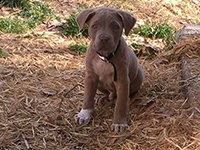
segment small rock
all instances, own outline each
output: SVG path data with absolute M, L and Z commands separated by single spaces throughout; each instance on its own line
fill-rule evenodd
M 200 37 L 200 25 L 192 24 L 194 25 L 184 25 L 184 26 L 181 30 L 177 31 L 178 32 L 174 35 L 174 39 L 176 43 L 178 43 L 183 40 L 189 37 L 193 37 L 196 36 Z
M 53 96 L 57 94 L 57 92 L 53 90 L 47 89 L 42 89 L 43 94 L 50 96 Z
M 63 78 L 65 80 L 69 80 L 71 77 L 67 75 L 64 75 Z

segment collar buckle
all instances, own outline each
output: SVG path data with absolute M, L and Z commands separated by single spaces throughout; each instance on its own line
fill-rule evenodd
M 106 57 L 102 56 L 99 55 L 99 58 L 104 61 L 107 62 L 108 62 L 108 59 Z

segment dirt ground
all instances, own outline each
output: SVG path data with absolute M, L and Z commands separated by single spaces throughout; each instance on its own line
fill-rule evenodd
M 0 31 L 0 48 L 7 54 L 7 58 L 0 58 L 0 149 L 5 150 L 67 150 L 71 149 L 94 150 L 184 150 L 200 150 L 200 111 L 199 104 L 192 103 L 192 107 L 185 107 L 185 104 L 189 102 L 185 96 L 185 87 L 188 85 L 182 77 L 182 62 L 178 56 L 175 56 L 166 63 L 156 64 L 158 57 L 151 59 L 143 57 L 138 58 L 145 71 L 145 80 L 142 89 L 135 98 L 131 100 L 129 116 L 129 127 L 126 133 L 119 134 L 113 133 L 110 128 L 112 122 L 114 106 L 114 101 L 108 101 L 102 106 L 97 106 L 95 118 L 87 126 L 77 126 L 74 122 L 73 116 L 81 109 L 84 89 L 85 63 L 85 54 L 80 55 L 72 53 L 68 48 L 71 44 L 76 42 L 84 44 L 88 44 L 90 39 L 79 39 L 69 38 L 62 36 L 56 31 L 49 30 L 49 26 L 60 23 L 52 20 L 39 26 L 34 31 L 33 35 L 31 31 L 25 34 L 7 34 Z M 87 7 L 110 6 L 128 11 L 138 18 L 137 25 L 142 24 L 148 21 L 167 21 L 178 30 L 186 23 L 193 24 L 199 19 L 200 13 L 199 1 L 193 0 L 189 1 L 185 0 L 180 1 L 164 0 L 146 1 L 148 0 L 136 1 L 96 1 L 76 0 L 72 1 L 62 0 L 43 0 L 50 5 L 54 13 L 62 17 L 67 16 L 81 6 Z M 148 42 L 154 46 L 163 47 L 163 40 L 151 40 L 133 35 L 126 38 L 128 45 L 134 41 L 141 42 Z M 195 70 L 200 67 L 198 61 L 193 65 Z M 97 93 L 95 99 L 101 98 L 101 93 Z M 199 72 L 196 76 L 195 80 L 199 80 Z M 162 56 L 162 52 L 157 56 Z M 199 54 L 195 59 L 199 59 Z

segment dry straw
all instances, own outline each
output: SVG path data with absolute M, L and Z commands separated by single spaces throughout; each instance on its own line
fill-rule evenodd
M 131 100 L 129 116 L 129 127 L 128 131 L 122 134 L 116 134 L 111 132 L 110 127 L 113 118 L 114 102 L 107 101 L 101 106 L 96 106 L 96 115 L 89 125 L 83 126 L 77 126 L 74 122 L 73 116 L 81 109 L 84 89 L 83 84 L 83 80 L 85 75 L 84 60 L 84 56 L 79 56 L 73 55 L 67 52 L 65 46 L 61 47 L 54 42 L 43 37 L 29 37 L 29 40 L 23 36 L 2 34 L 0 46 L 9 56 L 5 59 L 1 58 L 0 77 L 0 149 L 34 149 L 38 150 L 45 149 L 59 150 L 72 149 L 121 149 L 150 150 L 154 149 L 161 150 L 194 150 L 200 148 L 200 124 L 199 119 L 200 108 L 196 107 L 192 108 L 184 108 L 182 107 L 186 100 L 184 96 L 181 74 L 180 63 L 177 58 L 182 54 L 196 57 L 199 52 L 199 40 L 182 43 L 174 47 L 170 62 L 167 64 L 155 65 L 155 60 L 139 60 L 145 70 L 145 81 L 143 87 L 137 96 Z M 99 98 L 102 94 L 98 93 L 95 99 Z M 51 38 L 58 38 L 56 36 Z
M 186 85 L 181 76 L 182 72 L 180 58 L 185 55 L 199 60 L 199 54 L 200 40 L 197 39 L 175 45 L 174 49 L 166 56 L 159 57 L 165 61 L 157 66 L 156 62 L 157 58 L 151 60 L 140 58 L 139 60 L 145 71 L 145 80 L 142 88 L 135 98 L 131 99 L 129 115 L 129 128 L 126 133 L 118 134 L 111 132 L 110 125 L 112 124 L 113 112 L 115 104 L 113 101 L 107 101 L 101 106 L 96 106 L 96 115 L 89 125 L 83 126 L 77 126 L 74 122 L 73 116 L 81 109 L 84 90 L 83 83 L 85 72 L 85 55 L 78 56 L 70 53 L 67 48 L 71 40 L 50 33 L 48 34 L 44 33 L 35 35 L 30 34 L 22 35 L 11 35 L 0 32 L 0 48 L 8 55 L 6 59 L 0 57 L 0 149 L 4 150 L 67 150 L 71 149 L 94 150 L 193 150 L 200 150 L 200 115 L 199 100 L 190 107 L 183 107 L 188 101 L 185 97 L 184 90 Z M 160 20 L 160 18 L 166 18 L 181 28 L 180 22 L 180 18 L 188 18 L 188 13 L 193 20 L 198 19 L 196 3 L 185 0 L 178 5 L 169 3 L 172 1 L 144 1 L 117 1 L 119 5 L 117 5 L 112 1 L 78 1 L 79 3 L 89 7 L 90 5 L 97 6 L 101 4 L 118 7 L 131 13 L 138 18 L 138 23 Z M 52 1 L 53 5 L 52 9 L 62 12 L 69 12 L 79 4 L 72 2 L 66 3 L 63 1 L 62 5 L 54 5 L 58 1 Z M 102 96 L 99 92 L 94 99 L 97 99 Z M 178 12 L 182 12 L 181 17 Z M 82 39 L 84 42 L 89 40 Z

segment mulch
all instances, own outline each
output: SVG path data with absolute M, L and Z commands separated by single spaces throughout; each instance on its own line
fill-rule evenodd
M 142 65 L 145 71 L 145 80 L 142 88 L 135 98 L 131 99 L 129 117 L 129 128 L 126 133 L 116 134 L 111 131 L 110 126 L 112 124 L 113 112 L 115 103 L 112 101 L 105 102 L 103 106 L 96 106 L 96 115 L 89 125 L 83 126 L 77 126 L 74 122 L 73 116 L 81 109 L 83 96 L 84 86 L 83 82 L 85 74 L 84 54 L 80 55 L 74 55 L 60 45 L 57 45 L 50 40 L 40 37 L 30 37 L 27 41 L 27 36 L 11 35 L 2 33 L 0 46 L 7 54 L 7 58 L 1 58 L 0 75 L 0 136 L 1 149 L 85 149 L 152 149 L 177 149 L 184 150 L 189 149 L 193 150 L 199 148 L 200 136 L 199 112 L 199 108 L 195 106 L 195 113 L 189 108 L 184 107 L 186 101 L 184 91 L 185 83 L 182 78 L 181 63 L 178 58 L 181 50 L 184 54 L 187 48 L 192 51 L 191 45 L 197 48 L 194 43 L 185 43 L 175 46 L 173 54 L 169 62 L 158 65 L 155 63 L 157 58 L 151 59 L 139 58 L 139 61 Z M 101 93 L 97 93 L 96 99 L 100 97 Z
M 83 126 L 76 125 L 74 121 L 74 115 L 80 111 L 84 92 L 85 60 L 85 54 L 78 54 L 70 51 L 68 48 L 73 41 L 72 38 L 67 38 L 50 31 L 33 34 L 29 33 L 17 35 L 0 32 L 0 48 L 7 54 L 6 58 L 0 58 L 0 149 L 19 150 L 66 150 L 71 149 L 98 150 L 100 149 L 115 150 L 196 150 L 200 149 L 200 114 L 199 101 L 192 101 L 187 98 L 188 87 L 197 88 L 195 91 L 199 92 L 199 73 L 197 65 L 199 64 L 199 39 L 197 39 L 175 45 L 170 52 L 157 54 L 158 56 L 150 59 L 145 57 L 139 57 L 139 61 L 145 71 L 145 79 L 141 91 L 130 101 L 129 122 L 128 120 L 129 127 L 126 132 L 118 134 L 112 132 L 110 128 L 112 123 L 115 101 L 106 101 L 103 105 L 94 107 L 96 111 L 94 119 L 87 125 Z M 138 18 L 148 19 L 154 16 L 156 20 L 160 18 L 161 13 L 170 10 L 169 14 L 174 17 L 167 19 L 175 22 L 179 22 L 179 18 L 178 14 L 183 7 L 186 12 L 185 14 L 195 15 L 195 11 L 189 11 L 197 6 L 193 2 L 188 5 L 185 3 L 181 3 L 180 7 L 172 7 L 170 3 L 160 2 L 149 2 L 150 7 L 143 8 L 146 2 L 142 1 L 143 6 L 138 3 L 132 3 L 126 7 L 126 3 L 123 3 L 122 8 L 132 10 L 132 8 L 139 7 L 136 13 Z M 59 10 L 64 14 L 69 14 L 68 10 L 74 8 L 78 5 L 74 1 L 69 3 L 63 2 L 64 7 L 73 6 L 67 9 Z M 184 68 L 184 56 L 195 61 Z M 81 43 L 88 44 L 88 39 L 80 39 Z M 181 21 L 190 23 L 194 20 L 185 20 L 182 17 Z M 101 93 L 97 93 L 95 99 L 102 97 Z M 115 5 L 109 1 L 106 1 L 110 6 Z M 54 7 L 55 11 L 62 6 Z M 190 69 L 188 74 L 183 71 Z M 186 6 L 192 6 L 186 10 Z M 87 4 L 86 0 L 81 3 Z M 171 8 L 178 8 L 174 10 Z

